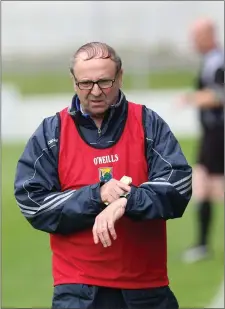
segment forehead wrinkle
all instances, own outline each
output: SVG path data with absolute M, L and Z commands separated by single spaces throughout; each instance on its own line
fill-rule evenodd
M 94 80 L 94 77 L 97 81 L 100 78 L 114 78 L 115 70 L 115 63 L 109 58 L 93 58 L 89 60 L 89 64 L 83 57 L 78 57 L 74 67 L 74 72 L 76 72 L 76 77 L 79 78 L 84 78 L 90 80 Z

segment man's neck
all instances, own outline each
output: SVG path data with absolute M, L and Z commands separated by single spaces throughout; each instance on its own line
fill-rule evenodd
M 102 125 L 103 119 L 104 118 L 101 118 L 91 117 L 95 124 L 98 129 L 100 129 Z

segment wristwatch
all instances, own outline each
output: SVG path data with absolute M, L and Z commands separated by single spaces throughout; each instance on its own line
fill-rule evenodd
M 127 193 L 122 195 L 121 194 L 120 198 L 124 198 L 128 199 L 128 198 L 130 194 L 130 192 Z

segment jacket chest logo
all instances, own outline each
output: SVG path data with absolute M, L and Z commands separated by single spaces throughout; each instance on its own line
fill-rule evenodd
M 106 182 L 113 178 L 113 168 L 111 167 L 103 167 L 98 169 L 99 171 L 99 180 L 102 182 Z

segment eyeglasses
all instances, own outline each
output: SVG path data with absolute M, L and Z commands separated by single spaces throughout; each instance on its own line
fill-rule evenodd
M 85 90 L 91 90 L 94 86 L 96 83 L 100 89 L 104 89 L 111 88 L 113 85 L 116 79 L 101 79 L 103 80 L 93 81 L 88 81 L 76 82 L 76 85 L 80 88 L 78 89 Z

